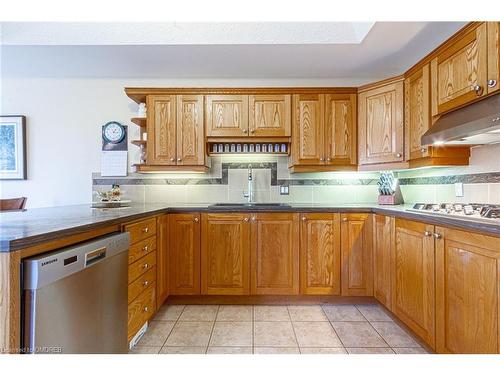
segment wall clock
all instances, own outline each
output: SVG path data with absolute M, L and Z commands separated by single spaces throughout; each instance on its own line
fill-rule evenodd
M 106 123 L 103 127 L 103 139 L 107 142 L 111 143 L 116 144 L 120 143 L 125 137 L 126 133 L 125 127 L 119 123 L 114 121 Z

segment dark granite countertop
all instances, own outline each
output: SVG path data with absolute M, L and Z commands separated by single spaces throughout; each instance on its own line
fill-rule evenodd
M 500 224 L 479 222 L 453 217 L 436 216 L 431 214 L 405 211 L 410 205 L 392 206 L 382 206 L 375 204 L 292 204 L 288 206 L 267 206 L 220 207 L 216 209 L 209 208 L 210 203 L 182 204 L 150 203 L 148 204 L 134 204 L 130 207 L 107 209 L 92 208 L 88 205 L 79 205 L 31 209 L 20 212 L 6 212 L 0 213 L 0 252 L 9 252 L 70 235 L 80 233 L 106 225 L 114 225 L 165 212 L 193 212 L 197 211 L 208 212 L 239 212 L 243 211 L 254 212 L 371 212 L 424 221 L 430 224 L 451 226 L 457 228 L 476 231 L 500 236 Z

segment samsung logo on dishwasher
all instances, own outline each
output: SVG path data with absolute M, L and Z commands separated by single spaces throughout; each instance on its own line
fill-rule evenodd
M 48 260 L 41 263 L 41 265 L 42 267 L 56 262 L 58 261 L 58 258 L 55 258 Z

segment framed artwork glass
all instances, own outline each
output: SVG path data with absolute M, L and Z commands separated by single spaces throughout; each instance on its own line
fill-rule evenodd
M 26 137 L 26 120 L 25 116 L 0 116 L 0 179 L 4 180 L 27 179 Z

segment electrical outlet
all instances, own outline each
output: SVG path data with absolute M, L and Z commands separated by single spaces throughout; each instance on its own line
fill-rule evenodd
M 280 188 L 280 195 L 289 195 L 289 186 L 283 185 L 281 185 Z
M 463 197 L 464 195 L 463 183 L 455 183 L 455 193 L 456 197 Z

